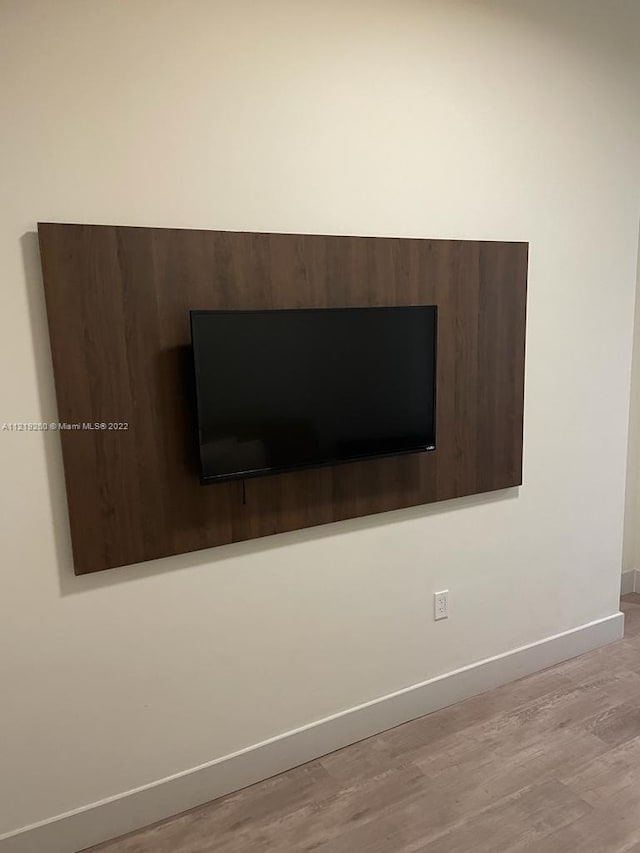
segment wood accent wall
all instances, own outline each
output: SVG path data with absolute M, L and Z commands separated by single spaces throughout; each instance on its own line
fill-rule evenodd
M 75 571 L 80 574 L 345 519 L 519 485 L 522 481 L 522 449 L 526 296 L 528 243 L 515 243 L 275 234 L 41 223 L 38 227 L 60 422 L 129 424 L 129 429 L 63 430 L 61 435 Z M 242 501 L 242 482 L 200 486 L 189 321 L 190 309 L 251 309 L 406 305 L 438 305 L 437 451 L 279 474 L 245 481 L 246 503 Z

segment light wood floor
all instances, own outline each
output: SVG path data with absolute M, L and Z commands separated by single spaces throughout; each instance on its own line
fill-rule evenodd
M 625 640 L 389 731 L 138 833 L 93 849 L 98 853 L 384 853 L 640 853 L 640 594 L 623 598 L 622 608 L 626 614 Z

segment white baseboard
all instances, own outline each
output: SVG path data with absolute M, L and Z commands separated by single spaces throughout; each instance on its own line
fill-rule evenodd
M 636 570 L 623 571 L 621 583 L 621 595 L 623 595 L 635 592 L 640 592 L 640 571 Z
M 169 817 L 393 727 L 622 638 L 624 627 L 623 613 L 616 614 L 437 677 L 331 716 L 191 769 L 0 837 L 0 853 L 71 853 Z

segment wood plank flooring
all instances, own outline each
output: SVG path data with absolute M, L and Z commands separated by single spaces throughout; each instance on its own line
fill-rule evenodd
M 576 853 L 640 853 L 640 595 L 630 594 L 621 601 L 626 617 L 625 640 L 383 733 L 170 820 L 92 849 L 94 853 L 326 853 Z

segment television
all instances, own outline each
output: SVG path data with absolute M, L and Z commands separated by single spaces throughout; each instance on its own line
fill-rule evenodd
M 201 482 L 205 484 L 386 456 L 435 450 L 436 353 L 437 307 L 425 306 L 267 310 L 198 310 L 190 312 L 195 377 Z

